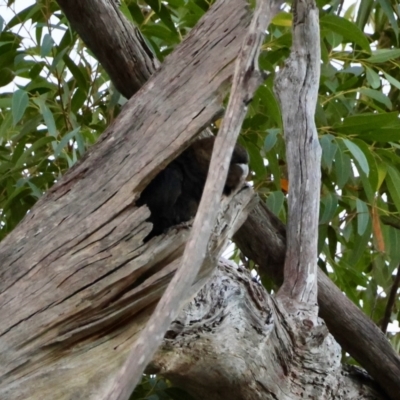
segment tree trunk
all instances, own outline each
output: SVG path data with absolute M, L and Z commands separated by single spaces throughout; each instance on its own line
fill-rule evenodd
M 146 59 L 142 54 L 151 54 L 145 43 L 140 41 L 141 46 L 136 46 L 134 51 L 131 47 L 132 37 L 139 37 L 138 30 L 126 22 L 115 6 L 114 2 L 105 0 L 99 1 L 86 0 L 86 2 L 58 0 L 72 25 L 86 42 L 88 46 L 102 63 L 113 80 L 114 84 L 119 87 L 117 80 L 129 73 L 124 82 L 133 82 L 132 86 L 124 85 L 125 90 L 120 92 L 130 98 L 136 91 L 137 86 L 146 82 L 147 73 L 152 73 L 156 66 L 151 67 L 153 57 Z M 319 268 L 318 275 L 318 302 L 320 309 L 320 315 L 326 322 L 330 331 L 345 351 L 352 355 L 388 393 L 392 394 L 395 399 L 400 391 L 400 358 L 386 338 L 369 318 L 347 298 L 343 294 L 329 278 Z M 262 272 L 270 277 L 279 285 L 283 282 L 283 266 L 286 248 L 286 230 L 282 222 L 269 211 L 263 201 L 259 200 L 246 221 L 233 238 L 235 242 L 246 257 L 255 261 Z M 133 53 L 132 58 L 136 63 L 135 71 L 131 71 L 131 59 L 125 56 Z M 121 47 L 121 51 L 115 52 L 115 39 Z M 108 19 L 96 17 L 100 14 L 106 14 Z M 113 33 L 110 37 L 108 30 L 111 25 Z M 110 64 L 102 59 L 114 61 Z M 104 36 L 99 36 L 102 32 L 106 32 Z M 95 40 L 98 36 L 101 40 Z
M 197 399 L 217 400 L 290 399 L 347 399 L 382 399 L 386 398 L 369 377 L 360 369 L 342 366 L 340 348 L 323 324 L 310 339 L 310 326 L 292 320 L 279 303 L 269 296 L 263 287 L 251 278 L 249 271 L 236 267 L 231 261 L 220 261 L 218 270 L 193 300 L 185 308 L 167 333 L 164 344 L 149 367 L 147 372 L 162 374 Z
M 166 61 L 161 70 L 127 105 L 116 122 L 110 127 L 81 163 L 70 171 L 32 210 L 21 224 L 0 245 L 2 265 L 0 285 L 1 338 L 0 345 L 0 397 L 6 399 L 101 399 L 176 268 L 189 231 L 175 229 L 143 246 L 142 241 L 151 228 L 146 222 L 149 210 L 134 208 L 134 200 L 155 174 L 183 149 L 197 133 L 221 113 L 226 84 L 233 71 L 232 66 L 250 17 L 245 0 L 218 1 L 185 41 Z M 163 348 L 151 366 L 200 398 L 291 398 L 364 398 L 383 398 L 366 382 L 359 383 L 359 375 L 346 374 L 338 363 L 338 348 L 323 329 L 300 357 L 292 351 L 303 344 L 288 340 L 292 332 L 302 330 L 287 323 L 285 312 L 258 286 L 251 282 L 246 272 L 223 265 L 178 320 L 184 325 L 177 331 L 178 322 L 171 328 Z M 273 220 L 260 203 L 255 228 L 245 239 L 243 232 L 251 222 L 251 216 L 237 235 L 238 243 L 255 238 L 264 220 L 278 246 L 258 254 L 250 244 L 247 254 L 262 258 L 261 265 L 267 265 L 267 257 L 281 267 L 285 241 L 281 223 Z M 193 292 L 203 285 L 227 237 L 223 227 L 233 221 L 250 202 L 251 194 L 246 189 L 233 199 L 225 199 L 223 207 L 229 211 L 216 229 L 214 247 Z M 322 355 L 333 355 L 329 363 L 313 354 L 313 347 L 319 347 Z M 389 387 L 388 393 L 395 393 L 394 379 L 389 373 Z M 395 376 L 398 359 L 389 352 Z M 326 290 L 322 295 L 327 307 L 332 299 Z M 114 62 L 116 69 L 124 65 Z
M 19 225 L 0 245 L 0 258 L 2 262 L 0 285 L 1 334 L 0 353 L 0 399 L 71 399 L 75 397 L 86 399 L 102 399 L 153 308 L 178 265 L 189 231 L 180 227 L 142 244 L 152 226 L 146 220 L 149 215 L 147 207 L 135 208 L 135 200 L 154 175 L 185 148 L 198 133 L 222 112 L 222 104 L 240 44 L 251 16 L 243 1 L 221 2 L 210 12 L 166 61 L 161 69 L 138 94 L 129 101 L 118 118 L 86 155 L 82 161 L 68 172 L 35 206 Z M 209 255 L 203 268 L 203 275 L 214 266 L 228 236 L 247 214 L 243 213 L 252 196 L 251 188 L 238 193 L 233 203 L 227 197 L 220 206 L 226 211 L 215 229 Z

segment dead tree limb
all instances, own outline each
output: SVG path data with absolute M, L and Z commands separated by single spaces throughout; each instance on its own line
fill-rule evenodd
M 397 395 L 400 391 L 400 359 L 389 342 L 372 321 L 344 295 L 328 277 L 319 269 L 318 274 L 318 300 L 320 315 L 326 322 L 330 331 L 343 348 L 355 358 L 387 392 Z M 278 218 L 268 210 L 264 202 L 260 199 L 247 220 L 235 235 L 234 240 L 243 253 L 249 258 L 254 260 L 263 272 L 268 275 L 278 284 L 283 283 L 283 266 L 286 248 L 286 228 Z M 114 54 L 114 49 L 110 46 L 106 55 L 108 59 L 115 60 L 113 65 L 121 76 L 124 72 L 129 71 L 129 64 L 124 56 L 120 57 Z M 129 37 L 124 29 L 120 29 L 116 14 L 110 13 L 109 25 L 113 27 L 113 35 L 120 37 L 119 41 L 124 47 L 129 41 Z M 79 17 L 73 11 L 75 2 L 60 0 L 63 8 L 75 27 L 73 20 Z M 86 14 L 90 20 L 95 20 L 97 15 L 92 8 L 86 8 Z M 83 35 L 91 35 L 85 23 L 80 28 L 86 31 Z M 97 48 L 90 47 L 94 54 L 100 59 Z M 129 54 L 129 49 L 122 47 L 121 54 Z M 97 2 L 98 6 L 104 6 L 104 2 Z M 140 57 L 135 54 L 134 59 L 139 61 Z M 135 76 L 129 76 L 128 80 L 133 80 Z M 138 68 L 146 68 L 146 63 Z M 242 0 L 243 5 L 247 4 L 246 0 Z M 130 97 L 134 91 L 126 95 Z M 100 13 L 105 11 L 100 9 Z
M 68 172 L 52 189 L 41 198 L 15 230 L 0 243 L 1 276 L 0 288 L 0 398 L 9 400 L 20 399 L 70 399 L 76 394 L 85 399 L 103 399 L 140 331 L 179 264 L 188 231 L 174 229 L 143 244 L 152 226 L 146 221 L 149 213 L 146 207 L 135 208 L 135 200 L 155 174 L 184 149 L 197 134 L 222 112 L 222 101 L 226 93 L 226 85 L 233 73 L 233 65 L 252 14 L 241 0 L 218 1 L 217 3 L 142 89 L 139 96 L 131 98 L 115 121 L 86 155 L 82 161 Z M 238 202 L 229 220 L 220 219 L 222 226 L 230 225 L 252 197 L 245 191 L 238 193 Z M 214 264 L 226 236 L 219 233 L 206 261 L 209 267 Z
M 379 382 L 386 391 L 396 397 L 400 390 L 400 360 L 393 348 L 368 317 L 361 312 L 334 284 L 320 269 L 318 275 L 318 297 L 320 308 L 320 314 L 339 343 L 347 351 Z M 284 225 L 268 210 L 263 201 L 259 200 L 246 222 L 235 236 L 235 241 L 246 256 L 252 259 L 259 265 L 261 270 L 273 277 L 278 284 L 282 282 L 286 230 Z M 132 52 L 125 47 L 130 43 L 128 32 L 120 26 L 117 15 L 113 12 L 108 15 L 108 23 L 121 46 L 121 52 L 115 53 L 113 46 L 104 47 L 111 52 L 104 55 L 112 62 L 117 74 L 122 77 L 126 72 L 129 76 L 121 82 L 128 88 L 127 82 L 135 80 L 136 72 L 131 69 L 131 60 L 127 59 L 124 55 Z M 12 252 L 24 259 L 28 258 L 31 251 L 32 265 L 34 265 L 37 249 L 45 251 L 47 247 L 42 245 L 40 240 L 34 240 L 28 228 L 25 239 L 23 229 L 17 234 L 9 235 L 8 254 L 4 246 L 0 250 L 1 256 L 11 257 Z M 13 276 L 13 280 L 6 281 L 11 286 L 23 278 L 26 271 L 16 267 L 12 271 L 5 267 L 0 273 L 4 276 Z M 46 209 L 39 212 L 38 219 L 41 215 L 44 220 L 36 225 L 37 235 L 43 235 L 40 230 L 45 221 L 51 221 L 50 217 L 55 210 L 55 204 L 48 204 Z M 59 1 L 74 27 L 74 19 L 81 17 L 71 11 L 80 5 L 73 1 Z M 99 1 L 91 8 L 85 6 L 85 16 L 90 20 L 95 21 L 99 14 L 105 11 L 101 8 L 95 13 L 96 7 L 105 7 L 105 1 Z M 60 204 L 66 212 L 63 218 L 74 213 L 72 208 L 65 203 Z M 19 327 L 28 334 L 30 328 L 33 332 L 38 330 L 34 323 L 31 328 L 21 323 Z M 54 240 L 61 246 L 63 242 L 59 236 L 50 236 L 43 243 Z M 131 97 L 136 90 L 135 86 L 130 86 L 130 91 L 126 94 L 120 89 L 126 97 Z M 81 35 L 89 34 L 89 25 L 84 24 L 80 27 L 85 31 Z M 143 75 L 137 75 L 139 84 L 144 84 L 146 79 Z M 89 46 L 95 55 L 100 59 L 97 48 Z M 29 240 L 33 241 L 25 255 L 24 249 Z M 74 185 L 75 175 L 70 175 L 71 179 L 70 185 Z M 133 54 L 133 58 L 140 63 L 140 56 Z M 25 287 L 35 286 L 33 283 L 26 282 Z M 139 69 L 147 69 L 146 65 L 139 65 Z M 16 266 L 16 257 L 10 261 Z M 53 223 L 55 234 L 58 227 Z M 247 0 L 243 0 L 241 5 L 245 6 Z M 108 71 L 113 80 L 116 78 Z M 158 258 L 152 264 L 157 265 Z M 96 36 L 101 31 L 95 30 Z M 31 217 L 37 215 L 35 210 Z M 22 317 L 28 318 L 29 313 Z M 2 285 L 0 291 L 5 290 Z M 3 262 L 2 267 L 7 265 Z
M 263 287 L 252 279 L 250 271 L 236 266 L 231 261 L 220 260 L 218 268 L 192 301 L 186 305 L 167 333 L 162 347 L 153 360 L 148 369 L 149 373 L 161 374 L 166 377 L 175 385 L 185 390 L 196 399 L 217 400 L 235 400 L 284 399 L 299 400 L 307 398 L 324 399 L 332 399 L 387 400 L 386 396 L 376 387 L 376 383 L 360 369 L 353 369 L 341 364 L 341 350 L 330 334 L 322 343 L 324 351 L 318 355 L 314 353 L 308 361 L 306 371 L 298 361 L 298 354 L 304 354 L 305 345 L 297 348 L 293 346 L 292 336 L 288 330 L 287 319 L 282 317 L 280 308 Z
M 320 43 L 318 10 L 313 0 L 295 0 L 293 7 L 293 42 L 290 57 L 285 61 L 285 66 L 277 75 L 275 82 L 275 92 L 280 102 L 282 113 L 290 185 L 289 189 L 288 208 L 287 247 L 284 270 L 284 282 L 279 291 L 279 296 L 293 302 L 301 303 L 310 307 L 315 307 L 317 303 L 317 252 L 319 212 L 321 177 L 321 150 L 314 120 L 318 93 L 320 74 Z
M 114 386 L 109 393 L 110 398 L 126 399 L 140 380 L 145 368 L 152 359 L 157 349 L 161 344 L 167 330 L 177 315 L 182 302 L 205 260 L 207 256 L 210 237 L 219 209 L 219 203 L 227 176 L 232 153 L 238 137 L 247 110 L 247 106 L 255 91 L 262 82 L 262 78 L 258 66 L 258 56 L 265 35 L 265 31 L 271 20 L 279 10 L 281 2 L 258 0 L 256 8 L 248 31 L 244 37 L 236 64 L 232 88 L 226 114 L 215 143 L 206 184 L 190 236 L 185 248 L 181 265 L 149 320 L 145 328 L 136 342 Z
M 107 72 L 118 91 L 128 99 L 135 94 L 159 67 L 160 63 L 148 47 L 139 30 L 131 24 L 119 10 L 115 0 L 58 0 L 58 3 L 72 26 L 91 51 L 95 54 L 97 58 Z

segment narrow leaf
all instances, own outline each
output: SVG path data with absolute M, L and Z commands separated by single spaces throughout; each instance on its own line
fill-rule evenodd
M 336 182 L 339 188 L 343 188 L 343 187 L 347 182 L 350 177 L 351 167 L 350 157 L 347 154 L 343 153 L 342 149 L 339 146 L 335 156 L 335 165 L 334 163 L 337 178 L 337 182 Z
M 364 67 L 366 68 L 366 75 L 369 85 L 374 89 L 378 89 L 380 86 L 381 85 L 381 81 L 379 75 L 372 69 L 368 67 Z
M 340 35 L 341 35 L 346 39 L 359 45 L 363 49 L 370 54 L 370 48 L 369 43 L 364 33 L 352 22 L 343 18 L 333 15 L 325 15 L 320 19 L 321 27 L 327 28 Z
M 52 35 L 46 34 L 45 34 L 43 38 L 41 47 L 40 52 L 41 57 L 45 57 L 50 54 L 51 49 L 54 45 L 54 41 L 51 36 Z
M 398 171 L 394 168 L 392 166 L 388 165 L 386 180 L 387 185 L 389 192 L 396 207 L 399 212 L 400 212 L 400 175 Z
M 345 118 L 342 123 L 338 123 L 335 127 L 336 131 L 347 133 L 354 134 L 362 132 L 369 132 L 375 129 L 380 129 L 390 127 L 398 127 L 400 130 L 400 121 L 398 118 L 398 112 L 392 112 L 390 113 L 370 114 L 366 114 L 356 115 Z
M 12 98 L 12 106 L 13 122 L 14 126 L 20 121 L 29 103 L 29 100 L 28 95 L 24 90 L 18 89 L 20 90 L 15 91 Z
M 333 217 L 335 215 L 338 203 L 338 200 L 336 194 L 328 193 L 328 194 L 321 199 L 321 200 L 323 207 L 323 211 L 321 215 L 320 214 L 320 219 L 319 223 L 321 224 L 325 224 L 329 222 Z
M 266 203 L 268 207 L 274 214 L 278 216 L 280 211 L 281 211 L 284 201 L 284 194 L 280 191 L 271 192 L 266 201 Z
M 343 139 L 343 141 L 351 153 L 357 163 L 364 173 L 368 176 L 369 174 L 369 167 L 368 162 L 364 154 L 358 146 L 349 140 L 347 139 Z
M 388 96 L 383 93 L 380 91 L 367 88 L 360 88 L 360 93 L 365 96 L 369 97 L 383 104 L 390 110 L 393 108 L 392 103 Z
M 269 152 L 275 145 L 277 141 L 277 136 L 280 131 L 279 129 L 271 129 L 266 131 L 268 132 L 268 133 L 265 139 L 264 144 L 264 148 L 265 152 Z
M 367 62 L 376 64 L 377 63 L 383 63 L 390 60 L 396 59 L 400 57 L 400 49 L 378 49 L 373 52 L 371 57 L 370 57 L 366 60 Z

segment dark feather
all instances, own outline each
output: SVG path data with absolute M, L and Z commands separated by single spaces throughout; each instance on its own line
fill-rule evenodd
M 215 138 L 211 137 L 196 141 L 154 178 L 152 182 L 146 187 L 137 203 L 139 206 L 145 204 L 149 207 L 151 214 L 149 221 L 153 223 L 153 229 L 145 240 L 147 241 L 151 238 L 164 232 L 170 227 L 189 220 L 195 216 L 202 194 L 206 180 Z M 223 194 L 229 195 L 243 180 L 244 171 L 241 165 L 248 164 L 248 154 L 243 147 L 236 145 L 233 154 Z

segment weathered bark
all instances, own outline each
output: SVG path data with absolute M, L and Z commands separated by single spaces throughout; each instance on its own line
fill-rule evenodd
M 158 72 L 124 108 L 118 118 L 79 164 L 67 173 L 35 206 L 18 227 L 0 243 L 1 274 L 0 281 L 0 399 L 101 399 L 106 394 L 135 340 L 177 266 L 189 231 L 175 228 L 167 236 L 161 235 L 143 245 L 143 239 L 152 228 L 145 220 L 149 214 L 146 207 L 136 208 L 134 202 L 140 192 L 162 167 L 187 146 L 197 133 L 221 113 L 226 84 L 233 72 L 233 65 L 251 16 L 243 0 L 231 0 L 218 2 L 186 39 L 166 61 Z M 249 202 L 251 189 L 238 193 L 236 206 L 233 202 L 231 217 L 220 218 L 220 231 L 215 233 L 205 267 L 211 270 L 230 230 L 241 211 Z
M 138 29 L 131 24 L 119 10 L 116 1 L 100 0 L 57 0 L 71 25 L 80 36 L 87 46 L 91 49 L 107 72 L 118 91 L 128 99 L 135 94 L 158 68 L 160 64 L 147 45 Z
M 290 186 L 289 190 L 288 209 L 287 246 L 284 270 L 284 281 L 278 293 L 278 297 L 293 308 L 293 314 L 307 306 L 310 314 L 309 318 L 316 323 L 317 309 L 317 258 L 318 226 L 321 180 L 321 151 L 315 121 L 314 123 L 320 76 L 320 43 L 318 10 L 314 0 L 297 0 L 293 6 L 293 40 L 291 53 L 282 70 L 278 72 L 275 81 L 275 92 L 281 105 Z
M 281 0 L 266 2 L 262 0 L 258 0 L 250 26 L 243 39 L 235 68 L 232 87 L 226 113 L 214 145 L 207 178 L 204 190 L 194 221 L 193 226 L 182 257 L 182 263 L 156 307 L 148 322 L 135 343 L 113 386 L 109 389 L 109 396 L 119 400 L 125 400 L 140 381 L 145 368 L 153 358 L 157 349 L 161 344 L 167 330 L 177 315 L 183 300 L 187 295 L 189 290 L 206 259 L 213 226 L 215 225 L 218 213 L 220 200 L 227 177 L 233 150 L 240 132 L 242 124 L 247 112 L 247 105 L 257 89 L 263 81 L 258 65 L 259 54 L 266 30 L 272 19 L 278 12 L 281 5 Z
M 318 302 L 320 309 L 320 315 L 325 321 L 330 331 L 345 351 L 349 352 L 381 385 L 395 399 L 400 390 L 400 359 L 391 345 L 366 315 L 349 300 L 323 272 L 318 270 Z M 281 284 L 283 280 L 283 266 L 286 248 L 286 230 L 282 222 L 271 213 L 260 199 L 244 224 L 235 235 L 234 240 L 243 253 L 258 264 L 262 272 L 270 276 L 277 284 Z M 110 13 L 106 25 L 112 27 L 114 34 L 122 45 L 121 52 L 115 53 L 113 47 L 109 46 L 99 49 L 95 46 L 89 46 L 99 60 L 103 51 L 107 51 L 104 57 L 109 60 L 113 60 L 112 66 L 116 69 L 116 74 L 121 76 L 128 71 L 130 74 L 126 81 L 135 80 L 136 72 L 130 70 L 130 60 L 125 59 L 125 54 L 131 53 L 128 46 L 130 40 L 126 30 L 120 28 L 117 14 Z M 80 16 L 74 13 L 75 2 L 61 0 L 59 1 L 73 26 L 80 25 L 83 37 L 98 33 L 95 30 L 91 31 L 89 26 L 81 22 Z M 89 20 L 94 20 L 98 17 L 94 9 L 85 7 L 85 14 Z M 142 65 L 138 65 L 139 70 L 148 68 L 146 62 Z M 139 55 L 133 54 L 134 60 L 140 61 Z M 95 2 L 100 6 L 107 7 L 104 2 Z M 133 95 L 135 91 L 125 94 L 128 98 Z M 104 13 L 106 9 L 100 8 L 98 13 Z M 140 75 L 143 79 L 140 84 L 145 84 L 144 75 Z
M 340 291 L 338 287 L 319 268 L 318 273 L 318 300 L 320 315 L 325 321 L 330 332 L 342 347 L 346 351 L 356 359 L 381 386 L 384 391 L 389 394 L 391 399 L 396 400 L 400 391 L 400 359 L 388 340 L 374 323 Z M 234 236 L 234 240 L 246 257 L 255 261 L 262 272 L 268 276 L 279 285 L 283 280 L 283 267 L 286 244 L 286 232 L 284 224 L 269 210 L 260 199 L 246 221 Z
M 285 311 L 265 290 L 262 286 L 252 280 L 249 271 L 234 266 L 232 262 L 226 261 L 220 263 L 211 280 L 203 287 L 194 300 L 187 305 L 170 329 L 162 347 L 149 367 L 147 372 L 162 374 L 197 399 L 217 400 L 310 399 L 382 400 L 386 398 L 371 379 L 362 371 L 342 366 L 340 362 L 341 354 L 339 347 L 331 335 L 325 336 L 326 327 L 322 325 L 310 341 L 310 326 L 302 324 L 287 324 Z
M 9 356 L 17 367 L 14 371 L 10 368 L 7 375 L 0 374 L 1 378 L 8 378 L 10 397 L 0 396 L 5 399 L 26 398 L 33 393 L 29 384 L 41 385 L 39 399 L 71 397 L 90 398 L 103 391 L 98 381 L 110 379 L 110 370 L 115 371 L 123 360 L 119 356 L 129 350 L 133 340 L 132 336 L 141 328 L 151 310 L 145 304 L 153 304 L 159 297 L 179 260 L 168 266 L 171 242 L 177 252 L 181 251 L 187 232 L 178 232 L 180 243 L 160 239 L 148 266 L 148 272 L 143 279 L 162 268 L 164 274 L 151 277 L 142 285 L 132 290 L 135 280 L 144 269 L 134 267 L 135 247 L 133 243 L 131 226 L 135 217 L 123 207 L 133 201 L 130 192 L 136 185 L 132 168 L 134 163 L 125 166 L 130 146 L 138 140 L 137 134 L 120 129 L 117 122 L 118 133 L 114 135 L 112 130 L 104 138 L 107 144 L 104 154 L 108 151 L 110 155 L 108 167 L 123 168 L 122 176 L 118 170 L 114 176 L 119 180 L 108 188 L 110 175 L 105 169 L 103 160 L 97 151 L 101 144 L 89 153 L 88 160 L 72 171 L 56 189 L 42 200 L 20 227 L 7 238 L 0 249 L 0 255 L 12 266 L 2 263 L 8 280 L 0 286 L 0 303 L 9 307 L 10 324 L 1 310 L 1 320 L 8 322 L 3 326 L 8 330 L 1 337 L 0 346 L 7 349 L 10 353 L 0 352 L 2 361 Z M 282 266 L 285 245 L 283 225 L 277 220 L 273 220 L 261 201 L 237 237 L 243 242 L 254 239 L 254 243 L 242 245 L 242 249 L 263 267 Z M 319 285 L 321 312 L 326 311 L 325 318 L 330 319 L 336 335 L 345 344 L 353 341 L 358 335 L 365 339 L 363 329 L 353 330 L 348 323 L 354 314 L 358 318 L 357 323 L 370 324 L 364 315 L 344 297 L 336 287 L 324 275 L 326 287 Z M 189 113 L 184 124 L 189 125 L 189 131 L 181 134 L 177 143 L 172 142 L 179 136 L 167 123 L 165 131 L 170 128 L 172 136 L 158 135 L 158 140 L 166 141 L 160 146 L 172 144 L 158 158 L 165 165 L 195 133 L 198 120 L 190 124 L 195 107 L 194 103 L 188 103 Z M 377 363 L 380 348 L 385 349 L 392 365 L 392 374 L 387 374 L 385 369 L 379 371 L 379 375 L 393 386 L 400 376 L 395 354 L 383 337 L 379 337 L 374 348 L 357 343 L 359 355 L 369 352 L 366 362 Z M 89 187 L 88 178 L 93 176 L 96 189 L 93 196 L 94 204 L 89 204 L 90 195 L 83 196 L 79 208 L 71 200 L 80 198 L 79 190 L 74 189 L 77 185 L 85 191 L 85 185 Z M 137 178 L 142 179 L 137 187 L 139 192 L 160 167 L 155 160 L 151 165 L 140 164 L 147 170 Z M 233 35 L 243 35 L 248 15 L 243 11 L 244 22 L 230 25 Z M 208 54 L 204 57 L 210 62 L 203 69 L 212 68 L 219 55 L 227 49 L 223 46 L 216 49 L 216 57 Z M 86 250 L 88 256 L 91 252 L 99 255 L 97 264 L 91 264 L 94 270 L 90 271 L 89 263 L 95 259 L 85 261 L 81 253 Z M 148 108 L 142 98 L 138 99 L 144 110 L 157 109 L 166 98 L 161 95 L 161 102 L 151 103 Z M 126 71 L 124 60 L 110 56 L 117 71 Z M 208 105 L 213 102 L 220 106 L 219 99 L 212 93 L 202 104 Z M 89 165 L 94 156 L 97 168 L 105 172 L 106 178 L 102 179 L 100 171 L 96 173 Z M 81 251 L 74 254 L 73 248 L 79 241 L 73 235 L 81 232 Z M 239 3 L 244 7 L 244 1 L 230 0 L 228 17 Z M 204 71 L 196 70 L 198 82 L 216 83 L 204 80 Z M 234 57 L 229 53 L 226 64 L 227 77 L 231 74 L 230 63 Z M 102 249 L 105 257 L 115 261 L 110 266 L 100 259 Z M 145 210 L 135 212 L 141 221 L 145 219 Z M 30 364 L 22 365 L 24 355 L 31 356 Z M 113 35 L 119 36 L 118 26 L 109 23 L 113 28 Z M 144 100 L 149 100 L 146 96 L 153 87 L 143 89 Z M 109 222 L 115 217 L 109 214 L 111 209 L 117 217 L 112 227 Z M 150 149 L 144 159 L 149 160 L 153 154 Z M 335 317 L 330 314 L 329 310 L 339 310 Z M 125 109 L 124 114 L 125 121 L 131 117 Z M 23 382 L 18 378 L 24 373 L 27 380 Z M 29 291 L 31 295 L 23 301 L 23 295 Z M 336 296 L 345 302 L 340 304 L 335 302 Z M 97 212 L 97 216 L 88 218 L 90 212 Z M 136 254 L 146 250 L 137 246 Z M 204 28 L 201 38 L 210 33 Z M 46 318 L 51 311 L 56 319 Z M 200 61 L 209 48 L 195 60 Z M 350 303 L 353 313 L 346 314 Z M 66 283 L 76 292 L 66 290 Z M 64 368 L 57 377 L 57 367 Z M 74 274 L 80 267 L 83 275 Z M 277 247 L 268 248 L 272 240 Z M 50 201 L 58 198 L 60 205 Z M 105 282 L 109 278 L 113 279 L 111 285 Z M 370 344 L 372 337 L 362 343 Z M 117 355 L 109 355 L 110 348 Z M 173 123 L 180 124 L 177 116 Z M 156 120 L 151 117 L 150 122 L 156 124 Z M 177 72 L 176 81 L 182 78 Z M 147 139 L 155 130 L 153 126 Z M 226 17 L 220 14 L 222 23 Z M 233 46 L 240 43 L 234 39 Z M 94 224 L 98 216 L 100 223 Z M 335 295 L 331 294 L 330 290 L 335 290 Z M 120 189 L 122 182 L 127 184 Z M 107 328 L 108 334 L 102 335 Z M 142 238 L 146 232 L 140 232 Z M 123 47 L 127 42 L 121 41 Z M 11 347 L 7 341 L 12 340 Z M 182 86 L 189 83 L 183 81 Z

